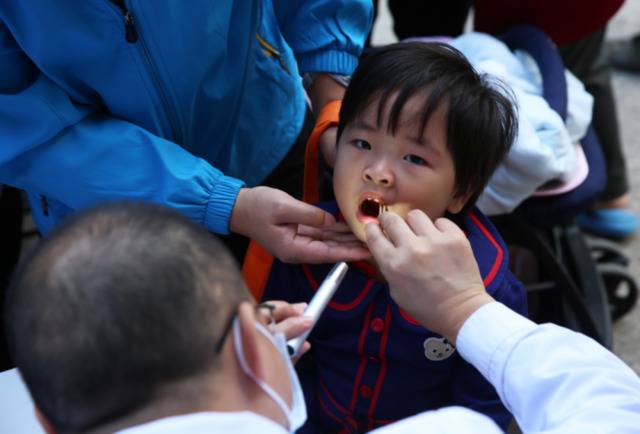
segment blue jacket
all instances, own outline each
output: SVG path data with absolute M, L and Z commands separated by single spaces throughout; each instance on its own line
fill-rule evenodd
M 461 405 L 486 414 L 505 429 L 512 416 L 503 406 L 495 390 L 474 367 L 462 359 L 442 337 L 420 326 L 391 299 L 387 284 L 376 280 L 367 270 L 352 264 L 341 285 L 310 335 L 312 349 L 309 355 L 303 356 L 297 366 L 308 407 L 309 421 L 299 433 L 330 432 L 359 433 L 424 411 L 452 405 Z M 526 290 L 509 270 L 506 247 L 495 228 L 478 210 L 473 210 L 466 218 L 462 227 L 470 242 L 487 290 L 494 298 L 517 312 L 527 315 Z M 288 265 L 275 260 L 262 297 L 266 300 L 308 301 L 333 265 Z M 332 203 L 328 210 L 337 214 L 336 206 Z
M 349 75 L 354 68 L 372 20 L 370 0 L 148 0 L 0 0 L 0 182 L 28 190 L 38 227 L 45 233 L 71 211 L 102 201 L 126 199 L 151 201 L 171 206 L 215 233 L 227 233 L 230 214 L 239 188 L 259 184 L 285 156 L 301 130 L 306 105 L 299 73 L 321 71 Z

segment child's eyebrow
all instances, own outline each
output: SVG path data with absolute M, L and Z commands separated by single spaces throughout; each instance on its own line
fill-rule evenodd
M 406 139 L 415 143 L 421 146 L 428 147 L 433 147 L 430 141 L 424 137 L 422 136 L 411 136 L 407 135 L 409 136 L 405 136 Z
M 422 136 L 405 136 L 405 139 L 411 141 L 419 146 L 423 147 L 437 156 L 440 156 L 440 151 L 436 145 L 428 137 Z

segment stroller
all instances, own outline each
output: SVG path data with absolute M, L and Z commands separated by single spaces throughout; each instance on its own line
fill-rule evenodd
M 573 221 L 577 214 L 590 208 L 603 190 L 606 178 L 604 158 L 592 126 L 581 143 L 589 168 L 589 173 L 583 182 L 572 190 L 558 195 L 528 198 L 511 213 L 492 218 L 509 247 L 512 270 L 526 286 L 528 291 L 530 317 L 537 322 L 553 322 L 581 332 L 593 338 L 608 348 L 612 348 L 612 322 L 631 310 L 637 299 L 637 284 L 626 268 L 629 260 L 614 243 L 601 239 L 585 237 Z M 565 120 L 567 115 L 567 94 L 563 63 L 553 43 L 543 32 L 532 26 L 518 26 L 512 28 L 500 37 L 511 50 L 524 50 L 537 61 L 543 79 L 543 96 L 550 106 Z

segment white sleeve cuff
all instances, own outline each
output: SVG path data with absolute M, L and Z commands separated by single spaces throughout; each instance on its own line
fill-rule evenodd
M 484 377 L 499 390 L 503 368 L 514 346 L 522 337 L 536 327 L 535 323 L 497 302 L 493 302 L 483 306 L 468 318 L 460 330 L 456 342 L 456 347 L 462 357 L 478 369 Z

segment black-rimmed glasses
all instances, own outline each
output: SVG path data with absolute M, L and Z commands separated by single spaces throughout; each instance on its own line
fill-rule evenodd
M 272 330 L 275 323 L 274 311 L 276 306 L 267 302 L 261 303 L 255 306 L 256 314 L 259 320 L 268 330 Z M 223 332 L 218 341 L 215 347 L 215 353 L 219 354 L 223 347 L 227 336 L 231 329 L 237 313 L 237 307 L 235 308 L 224 327 Z

